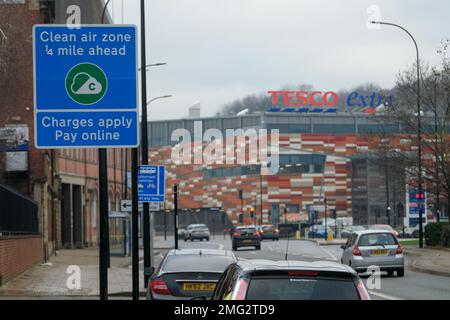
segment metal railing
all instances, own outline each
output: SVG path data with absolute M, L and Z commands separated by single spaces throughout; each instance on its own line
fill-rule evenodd
M 0 234 L 2 235 L 39 234 L 38 204 L 36 202 L 18 193 L 3 185 L 0 185 Z

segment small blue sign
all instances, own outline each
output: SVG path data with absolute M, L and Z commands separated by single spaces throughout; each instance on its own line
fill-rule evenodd
M 66 25 L 36 25 L 33 29 L 34 74 L 35 144 L 37 148 L 130 148 L 139 146 L 138 117 L 136 27 L 129 25 L 89 25 L 73 28 Z
M 165 170 L 164 166 L 143 165 L 139 167 L 138 172 L 138 202 L 165 202 Z

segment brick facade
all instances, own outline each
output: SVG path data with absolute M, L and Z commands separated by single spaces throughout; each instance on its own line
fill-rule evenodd
M 2 282 L 5 283 L 34 265 L 42 261 L 43 257 L 43 246 L 42 237 L 38 236 L 3 237 L 0 236 L 0 274 L 2 278 Z

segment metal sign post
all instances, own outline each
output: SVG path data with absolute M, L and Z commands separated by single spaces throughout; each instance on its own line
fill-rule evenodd
M 144 235 L 143 240 L 145 244 L 147 242 L 149 252 L 148 261 L 149 265 L 144 267 L 144 277 L 145 287 L 147 287 L 149 279 L 152 273 L 152 259 L 151 252 L 153 252 L 151 233 L 152 232 L 150 214 L 148 214 L 148 219 L 145 219 L 145 211 L 149 209 L 149 204 L 151 204 L 154 210 L 157 203 L 159 211 L 159 203 L 163 203 L 165 200 L 165 170 L 164 166 L 141 165 L 138 170 L 138 201 L 143 204 L 144 215 L 143 224 Z M 146 236 L 145 231 L 148 227 L 148 233 Z
M 127 25 L 84 25 L 79 28 L 69 28 L 65 25 L 34 25 L 33 33 L 35 146 L 39 149 L 92 148 L 99 148 L 100 247 L 99 261 L 100 299 L 104 300 L 108 299 L 109 230 L 107 164 L 107 148 L 134 148 L 133 168 L 137 171 L 137 148 L 139 144 L 137 78 L 136 26 Z M 137 214 L 137 190 L 133 190 L 135 195 L 133 210 Z M 138 260 L 137 243 L 134 243 L 134 252 Z M 138 269 L 138 261 L 133 268 Z

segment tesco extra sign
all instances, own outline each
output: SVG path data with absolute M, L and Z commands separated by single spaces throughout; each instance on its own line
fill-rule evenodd
M 310 92 L 306 91 L 277 91 L 273 90 L 268 92 L 272 98 L 272 105 L 275 107 L 282 105 L 287 108 L 300 107 L 329 108 L 338 107 L 340 97 L 336 92 L 332 91 L 322 92 L 324 91 L 314 91 Z M 347 107 L 363 107 L 376 108 L 382 105 L 389 106 L 393 104 L 393 96 L 385 96 L 379 93 L 374 92 L 369 95 L 362 95 L 356 91 L 349 94 L 345 99 L 345 103 Z

